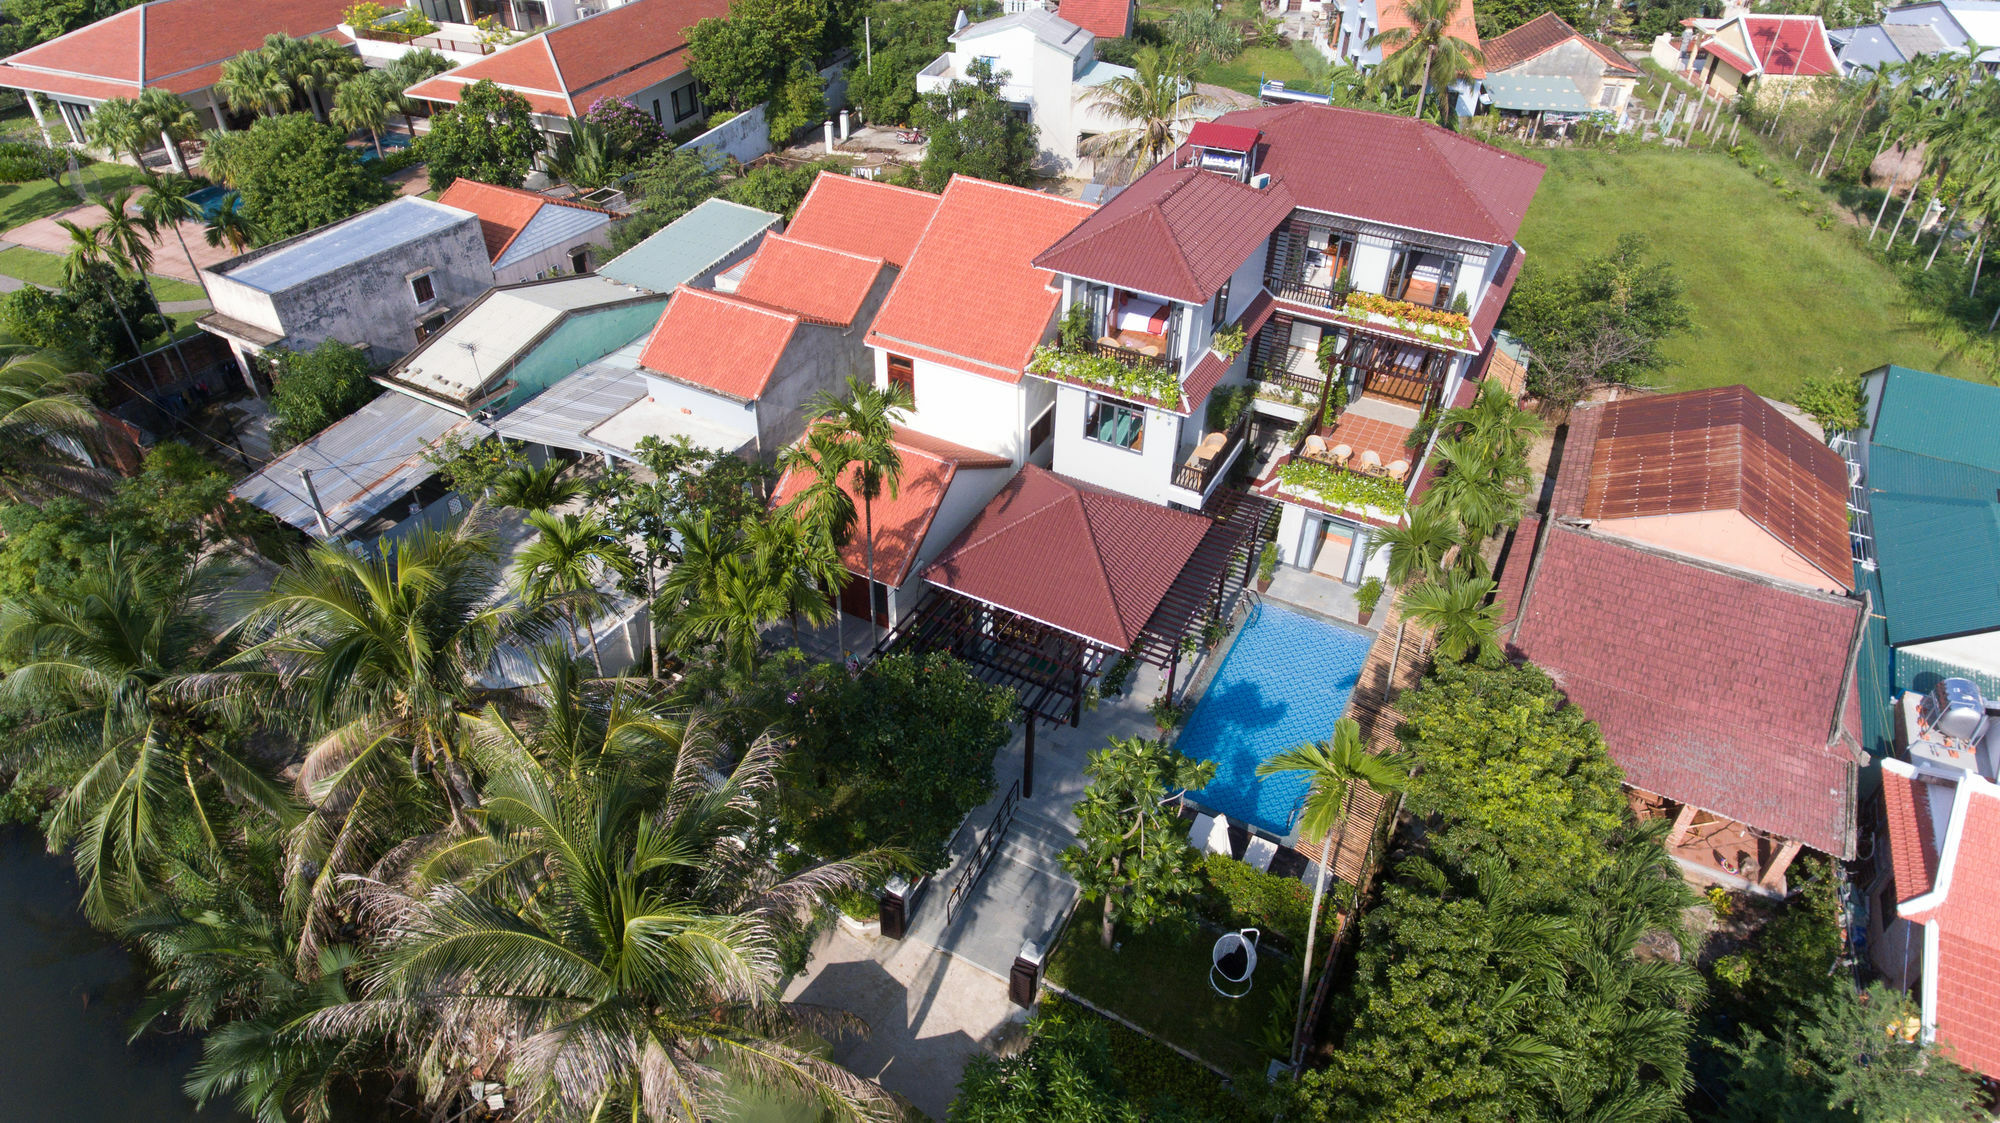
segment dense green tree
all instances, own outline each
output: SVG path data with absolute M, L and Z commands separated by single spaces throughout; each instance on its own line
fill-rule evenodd
M 839 21 L 852 18 L 851 5 L 834 5 L 825 0 L 732 0 L 727 18 L 704 18 L 688 29 L 690 67 L 703 88 L 704 98 L 739 111 L 774 98 L 790 82 L 800 81 L 800 71 L 816 74 L 821 58 L 846 40 L 847 30 Z
M 274 382 L 270 406 L 279 419 L 274 434 L 279 445 L 287 447 L 305 440 L 363 406 L 380 391 L 368 378 L 372 368 L 363 349 L 330 339 L 309 352 L 275 351 L 266 356 Z
M 660 148 L 634 174 L 625 187 L 632 201 L 630 214 L 612 227 L 611 251 L 623 252 L 722 191 L 721 161 L 705 149 L 687 150 Z
M 828 111 L 824 95 L 825 81 L 813 66 L 802 60 L 794 60 L 766 103 L 767 135 L 772 146 L 777 149 L 787 145 L 803 130 L 814 127 L 827 119 Z
M 1793 404 L 1819 424 L 1825 437 L 1831 439 L 1836 433 L 1860 428 L 1864 418 L 1863 380 L 1861 376 L 1847 374 L 1843 369 L 1837 369 L 1826 375 L 1807 375 L 1793 395 Z
M 836 160 L 822 160 L 794 166 L 773 163 L 754 168 L 727 186 L 722 192 L 723 197 L 735 202 L 784 216 L 787 222 L 793 217 L 817 178 L 823 174 L 849 175 L 849 165 Z
M 837 857 L 874 846 L 902 849 L 919 871 L 932 872 L 948 864 L 948 844 L 966 815 L 987 801 L 995 789 L 993 759 L 1009 738 L 1015 704 L 1010 692 L 979 682 L 962 663 L 946 654 L 897 654 L 877 660 L 855 675 L 839 664 L 816 665 L 793 687 L 798 700 L 787 727 L 795 739 L 787 791 L 788 813 L 801 842 L 811 853 Z
M 432 186 L 441 189 L 460 177 L 502 186 L 520 187 L 546 142 L 533 121 L 532 110 L 526 98 L 484 79 L 464 88 L 456 105 L 432 117 L 431 128 L 417 144 L 428 166 Z
M 1090 783 L 1076 804 L 1078 844 L 1059 855 L 1063 867 L 1077 881 L 1084 899 L 1101 902 L 1100 940 L 1105 948 L 1113 946 L 1116 923 L 1123 921 L 1131 930 L 1142 931 L 1181 912 L 1182 900 L 1199 887 L 1199 854 L 1189 844 L 1172 792 L 1203 788 L 1215 776 L 1215 762 L 1190 760 L 1163 742 L 1136 737 L 1111 740 L 1109 746 L 1091 753 L 1085 771 Z
M 1024 1123 L 1031 1120 L 1062 1120 L 1066 1123 L 1140 1123 L 1144 1114 L 1124 1100 L 1102 1020 L 1068 1009 L 1041 1013 L 1029 1023 L 1029 1047 L 1002 1060 L 982 1053 L 968 1063 L 950 1109 L 950 1118 L 968 1123 Z
M 1531 21 L 1545 13 L 1553 13 L 1588 35 L 1590 6 L 1571 0 L 1485 0 L 1474 12 L 1477 31 L 1481 39 L 1490 39 Z
M 1692 308 L 1671 265 L 1654 257 L 1643 235 L 1622 235 L 1611 252 L 1564 271 L 1529 263 L 1503 313 L 1504 325 L 1524 340 L 1534 352 L 1542 373 L 1531 376 L 1530 391 L 1546 402 L 1563 409 L 1600 384 L 1631 384 L 1663 365 L 1662 342 L 1693 327 Z
M 108 264 L 87 264 L 76 282 L 58 293 L 30 286 L 0 296 L 0 334 L 40 351 L 71 356 L 73 363 L 101 371 L 138 356 L 132 343 L 135 335 L 141 347 L 149 346 L 171 331 L 171 322 L 159 312 L 148 285 L 140 278 L 121 275 Z
M 925 95 L 912 117 L 929 139 L 918 173 L 919 182 L 927 191 L 942 192 L 954 175 L 964 175 L 1000 183 L 1020 185 L 1030 183 L 1038 142 L 1038 128 L 1020 116 L 1000 94 L 1000 80 L 983 61 L 969 66 L 965 81 L 955 81 L 945 90 Z
M 915 80 L 916 73 L 950 48 L 949 37 L 960 9 L 975 23 L 998 14 L 1000 6 L 995 0 L 981 0 L 964 6 L 948 0 L 871 0 L 866 10 L 868 41 L 859 53 L 867 55 L 850 72 L 847 96 L 866 120 L 880 124 L 908 124 L 919 100 Z
M 393 191 L 344 144 L 344 133 L 302 112 L 258 119 L 250 128 L 210 138 L 209 147 L 217 164 L 225 168 L 227 181 L 240 192 L 245 210 L 269 238 L 283 238 L 342 219 L 388 199 Z
M 1434 837 L 1431 845 L 1447 858 L 1468 862 L 1479 853 L 1497 853 L 1513 863 L 1529 883 L 1549 882 L 1548 892 L 1590 877 L 1607 861 L 1600 840 L 1619 826 L 1626 813 L 1619 770 L 1607 754 L 1597 728 L 1578 707 L 1568 705 L 1550 676 L 1532 664 L 1481 666 L 1440 662 L 1427 680 L 1398 700 L 1405 722 L 1400 734 L 1419 768 L 1408 789 L 1405 804 L 1415 815 L 1452 824 L 1450 832 Z

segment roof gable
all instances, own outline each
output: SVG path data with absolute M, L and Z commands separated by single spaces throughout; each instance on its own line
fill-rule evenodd
M 801 321 L 800 316 L 736 297 L 683 285 L 675 292 L 640 352 L 640 364 L 643 369 L 742 401 L 755 401 L 763 395 Z
M 1639 68 L 1612 48 L 1582 35 L 1554 12 L 1546 12 L 1530 21 L 1485 42 L 1483 50 L 1488 73 L 1504 71 L 1543 54 L 1563 43 L 1573 40 L 1582 44 L 1606 63 L 1607 68 L 1634 77 L 1640 74 Z
M 1064 19 L 1090 32 L 1100 39 L 1116 39 L 1129 35 L 1132 27 L 1134 0 L 1062 0 L 1057 13 Z
M 347 0 L 156 0 L 117 13 L 0 61 L 0 85 L 95 97 L 132 96 L 143 85 L 185 94 L 207 87 L 217 79 L 221 63 L 243 51 L 260 47 L 267 34 L 280 33 L 302 38 L 335 35 Z M 97 89 L 103 82 L 130 87 Z
M 1730 22 L 1738 24 L 1751 52 L 1752 73 L 1775 76 L 1800 76 L 1839 75 L 1840 68 L 1820 17 L 1813 15 L 1744 15 Z
M 1091 47 L 1092 34 L 1079 25 L 1036 5 L 1018 12 L 970 24 L 953 32 L 950 38 L 956 44 L 1017 30 L 1026 31 L 1039 41 L 1074 57 L 1080 57 Z
M 1119 650 L 1130 648 L 1211 524 L 1207 518 L 1108 492 L 1027 464 L 922 574 L 927 581 Z
M 556 115 L 581 115 L 599 98 L 627 96 L 687 70 L 686 29 L 703 18 L 728 16 L 728 0 L 633 0 L 545 31 L 525 41 L 459 67 L 410 88 L 410 96 L 455 103 L 464 85 L 488 79 L 526 96 L 537 112 Z
M 957 175 L 952 179 L 914 253 L 879 310 L 868 338 L 869 345 L 905 354 L 920 351 L 939 362 L 1007 382 L 1018 382 L 1026 363 L 1047 332 L 1060 297 L 1052 274 L 1031 264 L 1036 254 L 1066 234 L 1091 211 L 1086 204 L 1032 191 Z
M 940 202 L 940 195 L 835 172 L 822 172 L 815 180 L 787 229 L 788 235 L 799 240 L 868 257 L 877 257 L 900 269 L 907 264 Z
M 1294 209 L 1293 196 L 1281 181 L 1259 189 L 1222 174 L 1184 167 L 1121 193 L 1035 259 L 1036 266 L 1192 303 L 1206 302 Z
M 1555 513 L 1595 519 L 1640 518 L 1737 509 L 1842 587 L 1852 587 L 1853 574 L 1846 515 L 1847 477 L 1840 457 L 1741 385 L 1673 394 L 1641 396 L 1584 408 L 1599 415 L 1590 445 L 1570 445 L 1564 458 L 1588 463 L 1588 476 L 1579 508 L 1554 508 Z

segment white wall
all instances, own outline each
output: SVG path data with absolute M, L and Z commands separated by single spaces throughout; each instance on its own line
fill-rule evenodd
M 1089 390 L 1065 384 L 1056 386 L 1056 409 L 1053 471 L 1154 503 L 1165 505 L 1180 444 L 1180 416 L 1167 411 L 1147 408 L 1145 436 L 1139 451 L 1126 450 L 1085 436 Z
M 1963 667 L 1991 675 L 2000 676 L 2000 630 L 1978 634 L 1897 647 L 1898 651 Z
M 913 361 L 916 407 L 906 423 L 910 428 L 976 449 L 1010 457 L 1017 467 L 1024 459 L 1026 436 L 1026 379 L 1017 385 L 917 358 Z M 874 356 L 876 384 L 887 386 L 887 353 L 876 347 Z
M 656 403 L 687 411 L 714 424 L 738 430 L 748 438 L 754 438 L 758 431 L 757 417 L 754 405 L 716 394 L 642 370 L 648 394 Z

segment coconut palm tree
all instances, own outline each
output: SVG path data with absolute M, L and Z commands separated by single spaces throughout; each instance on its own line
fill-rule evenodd
M 204 235 L 206 242 L 214 248 L 227 244 L 233 253 L 240 254 L 267 236 L 263 224 L 245 209 L 240 195 L 232 194 L 222 199 L 214 212 L 206 221 Z
M 160 302 L 150 270 L 155 258 L 152 239 L 157 237 L 158 229 L 132 201 L 137 188 L 127 187 L 112 192 L 99 200 L 107 216 L 97 229 L 111 263 L 126 275 L 144 283 L 156 309 Z M 180 360 L 183 374 L 191 376 L 191 372 L 175 344 L 172 350 Z
M 1133 75 L 1122 75 L 1096 88 L 1089 95 L 1089 105 L 1127 126 L 1086 139 L 1080 147 L 1087 155 L 1131 160 L 1130 178 L 1134 178 L 1175 150 L 1197 117 L 1221 108 L 1214 99 L 1197 91 L 1188 61 L 1178 54 L 1149 47 L 1135 53 Z
M 730 753 L 699 714 L 686 719 L 679 737 L 602 755 L 578 771 L 495 742 L 482 807 L 489 830 L 467 839 L 446 839 L 411 858 L 408 875 L 372 885 L 356 899 L 361 923 L 384 934 L 385 947 L 362 970 L 361 1000 L 317 1014 L 312 1032 L 333 1037 L 390 1033 L 402 1044 L 425 1100 L 443 1106 L 475 1072 L 500 1073 L 526 1119 L 700 1120 L 715 1115 L 736 1083 L 776 1084 L 843 1118 L 895 1118 L 895 1109 L 883 1091 L 812 1053 L 805 1030 L 821 1018 L 778 1000 L 783 946 L 835 892 L 861 886 L 885 865 L 871 856 L 782 876 L 763 849 L 740 841 L 767 821 L 783 753 L 767 734 Z
M 1459 540 L 1459 528 L 1455 519 L 1447 512 L 1429 503 L 1421 503 L 1410 510 L 1405 524 L 1376 530 L 1369 547 L 1370 552 L 1388 549 L 1388 581 L 1399 587 L 1406 587 L 1416 582 L 1435 578 L 1443 571 L 1445 559 Z
M 1525 463 L 1528 454 L 1542 427 L 1541 419 L 1532 412 L 1521 408 L 1510 391 L 1496 379 L 1481 383 L 1473 402 L 1465 406 L 1447 410 L 1440 420 L 1440 429 L 1446 433 L 1462 435 L 1488 458 L 1505 463 Z
M 200 132 L 199 118 L 184 99 L 165 89 L 150 87 L 141 91 L 136 100 L 136 108 L 145 123 L 165 147 L 173 172 L 185 175 L 187 167 L 180 150 L 180 143 L 196 139 Z
M 288 60 L 294 58 L 291 67 L 295 75 L 294 80 L 315 107 L 316 115 L 323 120 L 328 118 L 327 94 L 358 78 L 369 78 L 364 73 L 365 65 L 357 54 L 332 39 L 314 38 L 306 40 L 291 40 L 282 50 Z
M 220 77 L 213 87 L 232 113 L 254 112 L 264 116 L 278 116 L 289 108 L 293 94 L 293 87 L 287 76 L 276 67 L 272 58 L 262 50 L 247 50 L 222 63 Z
M 504 471 L 495 479 L 491 492 L 492 501 L 503 506 L 527 510 L 547 511 L 563 506 L 583 494 L 586 485 L 576 478 L 563 476 L 568 464 L 552 457 L 539 467 L 521 464 Z
M 185 176 L 156 177 L 136 202 L 140 219 L 151 232 L 168 229 L 173 231 L 190 269 L 206 296 L 208 292 L 204 276 L 192 257 L 181 229 L 181 223 L 202 221 L 205 217 L 203 207 L 190 198 L 197 187 L 195 181 Z
M 95 495 L 106 492 L 111 476 L 97 465 L 97 455 L 110 440 L 88 392 L 98 376 L 74 369 L 63 356 L 0 338 L 0 495 L 14 502 L 37 501 L 55 492 Z
M 107 240 L 107 230 L 102 226 L 86 228 L 69 219 L 58 218 L 53 221 L 70 236 L 70 246 L 62 261 L 65 287 L 73 291 L 95 284 L 102 288 L 130 344 L 134 358 L 145 353 L 140 341 L 117 298 L 115 258 Z
M 1434 87 L 1440 90 L 1441 120 L 1448 128 L 1454 125 L 1447 92 L 1454 83 L 1472 74 L 1485 60 L 1478 46 L 1452 33 L 1461 0 L 1400 0 L 1401 25 L 1380 31 L 1367 40 L 1367 46 L 1383 50 L 1384 60 L 1376 72 L 1381 81 L 1419 89 L 1414 117 L 1421 119 L 1427 93 Z
M 1331 740 L 1297 746 L 1280 753 L 1257 766 L 1259 778 L 1289 772 L 1305 773 L 1310 783 L 1298 824 L 1300 834 L 1321 839 L 1321 851 L 1303 957 L 1298 1012 L 1294 1027 L 1292 1063 L 1298 1065 L 1303 1049 L 1303 1026 L 1308 1008 L 1316 936 L 1333 849 L 1334 832 L 1345 822 L 1347 796 L 1356 784 L 1364 783 L 1382 794 L 1403 788 L 1409 766 L 1400 754 L 1373 755 L 1364 747 L 1359 724 L 1352 718 L 1340 718 Z
M 872 510 L 874 501 L 886 490 L 892 499 L 899 495 L 902 465 L 894 440 L 894 428 L 915 404 L 908 388 L 894 383 L 880 389 L 858 377 L 850 377 L 843 397 L 822 390 L 806 402 L 807 414 L 819 418 L 813 425 L 829 429 L 846 443 L 845 457 L 856 470 L 855 486 L 862 501 L 864 520 L 864 549 L 869 586 L 868 609 L 872 639 L 879 639 L 879 628 L 874 611 L 875 567 Z
M 848 442 L 830 428 L 817 427 L 779 454 L 780 471 L 800 473 L 806 484 L 782 509 L 788 514 L 805 521 L 837 551 L 844 550 L 853 533 L 858 514 L 853 496 L 844 482 L 851 466 Z M 837 610 L 840 592 L 852 576 L 843 565 L 830 573 L 825 593 L 835 607 L 836 642 L 843 658 L 846 654 L 843 613 Z
M 522 599 L 530 604 L 554 604 L 566 618 L 573 638 L 580 634 L 587 639 L 594 668 L 600 676 L 605 672 L 594 629 L 588 625 L 608 599 L 598 586 L 605 577 L 630 578 L 636 571 L 630 550 L 597 517 L 572 514 L 555 515 L 545 510 L 532 510 L 526 516 L 527 523 L 538 535 L 517 557 L 514 578 Z
M 1403 593 L 1402 606 L 1406 615 L 1434 632 L 1437 653 L 1445 658 L 1460 661 L 1476 656 L 1483 658 L 1498 657 L 1501 651 L 1497 636 L 1504 606 L 1486 601 L 1496 586 L 1492 579 L 1461 574 L 1417 585 Z
M 387 127 L 390 114 L 394 106 L 392 95 L 374 73 L 351 78 L 339 84 L 335 91 L 334 102 L 329 118 L 333 125 L 349 132 L 364 131 L 369 134 L 376 157 L 381 158 L 380 131 Z
M 146 168 L 144 153 L 160 139 L 134 100 L 126 98 L 111 98 L 97 105 L 83 122 L 86 140 L 110 153 L 129 155 L 135 165 L 142 170 Z
M 227 575 L 193 558 L 169 571 L 143 565 L 114 541 L 103 569 L 82 574 L 73 589 L 61 596 L 33 593 L 9 602 L 0 621 L 0 644 L 17 668 L 0 683 L 0 690 L 15 700 L 56 699 L 55 714 L 31 725 L 15 751 L 29 755 L 63 754 L 90 761 L 58 805 L 48 831 L 52 848 L 73 844 L 87 912 L 108 921 L 153 894 L 161 840 L 169 819 L 186 815 L 209 850 L 219 846 L 236 814 L 231 801 L 287 824 L 296 814 L 281 785 L 266 776 L 232 735 L 240 722 L 226 689 L 235 642 L 215 639 L 201 608 Z
M 766 570 L 749 553 L 732 553 L 719 557 L 707 575 L 707 589 L 683 609 L 673 625 L 671 643 L 684 654 L 711 643 L 721 650 L 726 665 L 746 675 L 755 669 L 763 628 L 786 619 L 793 606 L 787 582 Z

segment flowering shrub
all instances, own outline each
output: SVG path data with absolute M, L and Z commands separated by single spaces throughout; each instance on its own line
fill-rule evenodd
M 1434 333 L 1453 339 L 1460 339 L 1469 334 L 1469 319 L 1464 315 L 1392 299 L 1378 294 L 1356 291 L 1348 294 L 1343 309 L 1344 314 L 1356 317 L 1364 317 L 1369 314 L 1380 315 L 1394 320 L 1399 328 L 1410 332 L 1425 328 L 1437 329 Z

